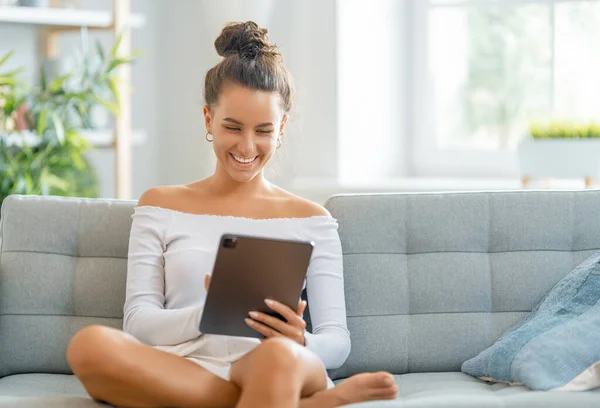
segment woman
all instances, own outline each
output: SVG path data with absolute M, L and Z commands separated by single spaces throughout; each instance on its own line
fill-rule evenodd
M 134 213 L 129 245 L 126 299 L 124 310 L 124 331 L 101 326 L 86 327 L 73 337 L 67 351 L 67 361 L 92 398 L 118 406 L 139 407 L 297 407 L 331 407 L 368 400 L 394 398 L 398 390 L 392 376 L 386 372 L 358 374 L 333 388 L 325 369 L 340 367 L 349 355 L 350 341 L 346 323 L 341 250 L 336 221 L 323 207 L 289 193 L 265 180 L 263 169 L 281 145 L 292 99 L 291 79 L 275 46 L 270 44 L 265 31 L 252 22 L 228 24 L 214 43 L 217 51 L 224 59 L 207 73 L 205 80 L 205 108 L 206 140 L 212 144 L 218 162 L 213 176 L 186 185 L 155 187 L 142 194 Z M 199 324 L 219 237 L 224 231 L 283 238 L 310 239 L 316 242 L 307 276 L 307 290 L 314 332 L 306 334 L 303 314 L 305 303 L 301 302 L 296 311 L 276 302 L 268 305 L 287 319 L 283 322 L 260 313 L 251 313 L 246 324 L 266 336 L 266 340 L 200 334 Z

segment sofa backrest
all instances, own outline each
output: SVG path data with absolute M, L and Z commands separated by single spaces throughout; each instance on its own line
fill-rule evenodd
M 553 286 L 575 266 L 600 248 L 600 190 L 576 191 L 535 191 L 413 194 L 347 195 L 331 197 L 325 205 L 338 221 L 344 256 L 344 272 L 348 323 L 352 341 L 352 352 L 346 364 L 331 373 L 335 379 L 364 371 L 386 370 L 395 373 L 442 371 L 460 371 L 461 364 L 489 346 L 507 329 L 527 315 Z
M 0 216 L 1 239 L 0 260 L 0 376 L 19 373 L 71 373 L 65 358 L 66 345 L 76 331 L 89 324 L 100 324 L 121 328 L 125 294 L 126 262 L 131 219 L 135 202 L 129 201 L 63 198 L 13 195 L 3 201 Z

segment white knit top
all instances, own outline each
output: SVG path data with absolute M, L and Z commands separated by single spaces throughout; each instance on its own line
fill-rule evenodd
M 306 218 L 282 218 L 256 219 L 228 216 L 194 214 L 153 206 L 137 206 L 134 213 L 129 243 L 128 265 L 123 329 L 144 343 L 183 355 L 194 349 L 202 337 L 199 326 L 205 300 L 204 276 L 212 272 L 221 235 L 225 233 L 241 234 L 284 239 L 312 240 L 315 244 L 307 273 L 306 286 L 313 332 L 306 334 L 306 347 L 317 355 L 328 369 L 337 368 L 343 364 L 350 352 L 350 339 L 346 321 L 341 244 L 337 230 L 337 220 L 329 216 L 317 216 Z M 232 336 L 228 341 L 237 341 Z

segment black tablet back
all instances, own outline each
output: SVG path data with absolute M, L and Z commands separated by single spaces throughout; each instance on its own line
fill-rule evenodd
M 282 318 L 265 305 L 264 299 L 270 298 L 287 305 L 293 310 L 297 309 L 314 244 L 313 242 L 263 238 L 232 234 L 224 234 L 221 238 L 201 321 L 200 328 L 201 333 L 248 337 L 263 338 L 264 336 L 249 327 L 244 321 L 250 311 L 258 311 Z

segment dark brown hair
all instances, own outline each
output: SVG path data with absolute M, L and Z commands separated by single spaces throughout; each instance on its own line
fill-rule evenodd
M 207 72 L 205 79 L 204 96 L 206 104 L 211 108 L 216 103 L 222 87 L 228 83 L 234 83 L 251 89 L 271 92 L 276 91 L 280 94 L 283 104 L 283 110 L 287 113 L 292 109 L 293 84 L 291 76 L 283 63 L 283 58 L 281 53 L 277 51 L 277 46 L 269 42 L 266 29 L 261 28 L 253 21 L 228 23 L 214 43 L 218 54 L 225 58 Z

